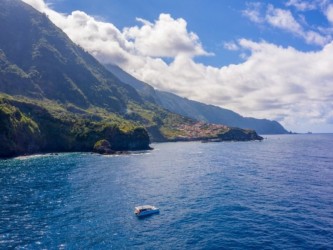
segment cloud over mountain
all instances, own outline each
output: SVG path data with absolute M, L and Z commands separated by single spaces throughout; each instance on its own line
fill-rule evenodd
M 127 40 L 132 40 L 138 53 L 144 56 L 159 57 L 174 57 L 180 54 L 184 54 L 192 56 L 203 55 L 210 55 L 202 47 L 198 37 L 195 33 L 187 31 L 187 24 L 185 20 L 180 18 L 175 20 L 168 14 L 160 14 L 159 19 L 155 23 L 151 23 L 145 20 L 138 18 L 137 20 L 143 23 L 141 27 L 137 26 L 124 29 L 124 34 Z
M 75 11 L 68 15 L 58 13 L 49 8 L 42 0 L 23 0 L 49 16 L 53 22 L 67 33 L 70 38 L 92 54 L 103 63 L 114 63 L 141 80 L 146 82 L 159 89 L 173 92 L 182 96 L 231 109 L 245 115 L 279 120 L 284 126 L 293 130 L 307 130 L 310 125 L 321 125 L 329 130 L 333 130 L 333 83 L 333 44 L 330 34 L 305 28 L 292 14 L 289 10 L 276 8 L 272 5 L 252 4 L 242 13 L 255 22 L 268 25 L 292 33 L 320 46 L 319 50 L 315 51 L 303 52 L 291 47 L 283 47 L 264 41 L 255 41 L 243 38 L 233 42 L 224 44 L 226 49 L 237 51 L 243 55 L 247 55 L 244 62 L 236 65 L 232 64 L 220 68 L 206 65 L 196 62 L 195 56 L 213 56 L 204 49 L 199 37 L 194 32 L 188 31 L 186 22 L 183 18 L 174 19 L 170 14 L 161 14 L 155 21 L 149 21 L 138 18 L 138 25 L 120 30 L 111 23 L 101 21 L 81 11 Z M 290 0 L 287 5 L 303 11 L 309 10 L 314 7 L 303 1 Z M 331 16 L 330 7 L 324 6 L 326 13 L 328 20 Z M 162 59 L 166 57 L 170 58 L 169 63 Z

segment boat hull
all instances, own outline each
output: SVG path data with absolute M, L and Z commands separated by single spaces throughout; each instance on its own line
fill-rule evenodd
M 135 214 L 139 217 L 143 217 L 159 213 L 159 211 L 157 208 L 156 210 L 144 211 L 137 214 Z
M 149 216 L 150 215 L 159 213 L 159 209 L 153 206 L 147 205 L 143 206 L 136 207 L 134 213 L 139 217 Z

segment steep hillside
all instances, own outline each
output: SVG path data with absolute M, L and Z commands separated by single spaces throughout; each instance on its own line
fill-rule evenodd
M 140 92 L 144 97 L 154 101 L 163 107 L 173 112 L 201 121 L 211 123 L 220 124 L 247 129 L 247 128 L 255 130 L 260 134 L 281 134 L 288 133 L 279 122 L 263 119 L 259 119 L 247 117 L 243 117 L 233 111 L 215 106 L 202 103 L 183 98 L 171 93 L 157 90 L 145 83 L 138 80 L 118 67 L 113 65 L 106 65 L 106 68 L 124 82 L 130 85 Z
M 80 115 L 69 112 L 64 106 L 60 105 L 56 102 L 48 101 L 41 101 L 20 97 L 11 97 L 6 95 L 0 94 L 0 153 L 0 157 L 10 157 L 25 154 L 30 154 L 40 152 L 71 152 L 75 151 L 88 152 L 92 151 L 96 142 L 103 139 L 111 142 L 110 148 L 115 151 L 130 150 L 139 150 L 150 149 L 149 144 L 149 137 L 145 129 L 114 115 L 108 114 L 102 119 L 102 115 L 92 111 L 83 111 Z
M 120 80 L 136 89 L 144 98 L 144 99 L 154 103 L 159 104 L 155 89 L 147 83 L 140 81 L 134 77 L 124 71 L 119 67 L 114 65 L 108 64 L 104 66 Z
M 258 119 L 254 118 L 244 117 L 230 110 L 224 109 L 216 106 L 210 105 L 205 104 L 180 97 L 171 93 L 160 91 L 156 91 L 157 98 L 160 104 L 165 108 L 173 112 L 196 119 L 201 121 L 218 124 L 224 124 L 228 126 L 253 129 L 257 131 L 260 134 L 284 134 L 288 132 L 278 122 L 265 119 Z
M 2 0 L 0 12 L 0 91 L 13 95 L 22 95 L 37 98 L 45 98 L 61 102 L 68 102 L 86 108 L 92 105 L 104 107 L 115 112 L 120 112 L 126 109 L 126 101 L 131 100 L 139 103 L 143 101 L 133 88 L 125 84 L 119 83 L 118 79 L 103 67 L 89 54 L 75 44 L 43 14 L 38 12 L 30 6 L 18 0 Z
M 171 112 L 156 104 L 155 100 L 149 98 L 150 94 L 144 95 L 139 93 L 131 86 L 122 82 L 84 50 L 76 45 L 44 15 L 19 0 L 1 0 L 0 17 L 0 138 L 0 157 L 12 156 L 39 152 L 90 151 L 109 145 L 111 148 L 104 151 L 148 149 L 150 141 L 186 140 L 194 140 L 214 138 L 221 138 L 234 129 L 223 126 L 218 127 L 209 124 L 199 125 L 193 120 Z M 254 131 L 242 131 L 231 139 L 249 140 L 262 139 Z M 151 90 L 150 85 L 144 85 L 142 89 Z M 192 128 L 190 134 L 183 128 Z M 226 140 L 232 138 L 227 136 Z

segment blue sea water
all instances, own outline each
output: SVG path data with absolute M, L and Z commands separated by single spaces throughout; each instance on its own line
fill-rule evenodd
M 117 156 L 105 156 L 79 153 L 25 157 L 0 161 L 0 249 L 201 249 L 333 249 L 333 135 L 313 135 L 289 135 L 269 136 L 262 142 L 244 142 L 210 143 L 191 142 L 154 144 L 155 150 L 136 154 Z M 160 208 L 160 214 L 140 219 L 133 214 L 134 206 L 152 203 Z

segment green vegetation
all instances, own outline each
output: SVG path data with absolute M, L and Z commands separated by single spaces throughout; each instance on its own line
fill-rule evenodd
M 199 124 L 191 119 L 172 113 L 141 95 L 132 87 L 123 83 L 107 70 L 89 54 L 76 45 L 58 28 L 45 16 L 20 0 L 2 0 L 0 11 L 0 127 L 0 157 L 5 157 L 42 152 L 59 152 L 92 151 L 99 140 L 106 140 L 110 143 L 112 151 L 137 150 L 149 149 L 150 140 L 155 141 L 182 140 L 195 140 L 207 137 L 217 137 L 226 129 L 213 129 L 215 125 L 205 124 Z
M 0 132 L 0 157 L 15 155 L 15 154 L 30 153 L 34 152 L 38 150 L 38 146 L 40 142 L 41 137 L 40 130 L 37 123 L 23 113 L 17 108 L 1 101 L 0 102 Z
M 102 139 L 104 140 L 100 140 L 95 143 L 93 150 L 94 152 L 102 154 L 111 154 L 115 152 L 114 150 L 113 152 L 110 142 L 108 140 Z
M 257 119 L 248 117 L 244 117 L 232 111 L 215 106 L 202 103 L 183 98 L 174 94 L 154 89 L 154 88 L 146 83 L 140 81 L 119 68 L 118 66 L 107 64 L 106 67 L 124 82 L 135 88 L 144 98 L 145 100 L 149 100 L 160 105 L 164 108 L 172 112 L 200 121 L 208 123 L 220 124 L 234 127 L 247 128 L 253 129 L 262 134 L 282 134 L 289 133 L 278 122 L 265 119 Z
M 100 140 L 96 142 L 94 146 L 94 150 L 97 150 L 98 148 L 103 147 L 111 148 L 111 146 L 110 142 L 104 139 L 102 140 Z
M 84 112 L 79 114 L 70 112 L 62 105 L 49 100 L 45 101 L 30 99 L 23 97 L 12 97 L 0 94 L 0 138 L 2 142 L 0 150 L 0 157 L 7 157 L 24 154 L 28 154 L 40 152 L 61 152 L 84 151 L 92 151 L 96 142 L 100 140 L 105 139 L 112 142 L 112 150 L 135 150 L 150 149 L 149 144 L 149 137 L 145 129 L 112 114 L 110 116 L 102 117 L 95 113 L 93 120 L 90 112 Z

